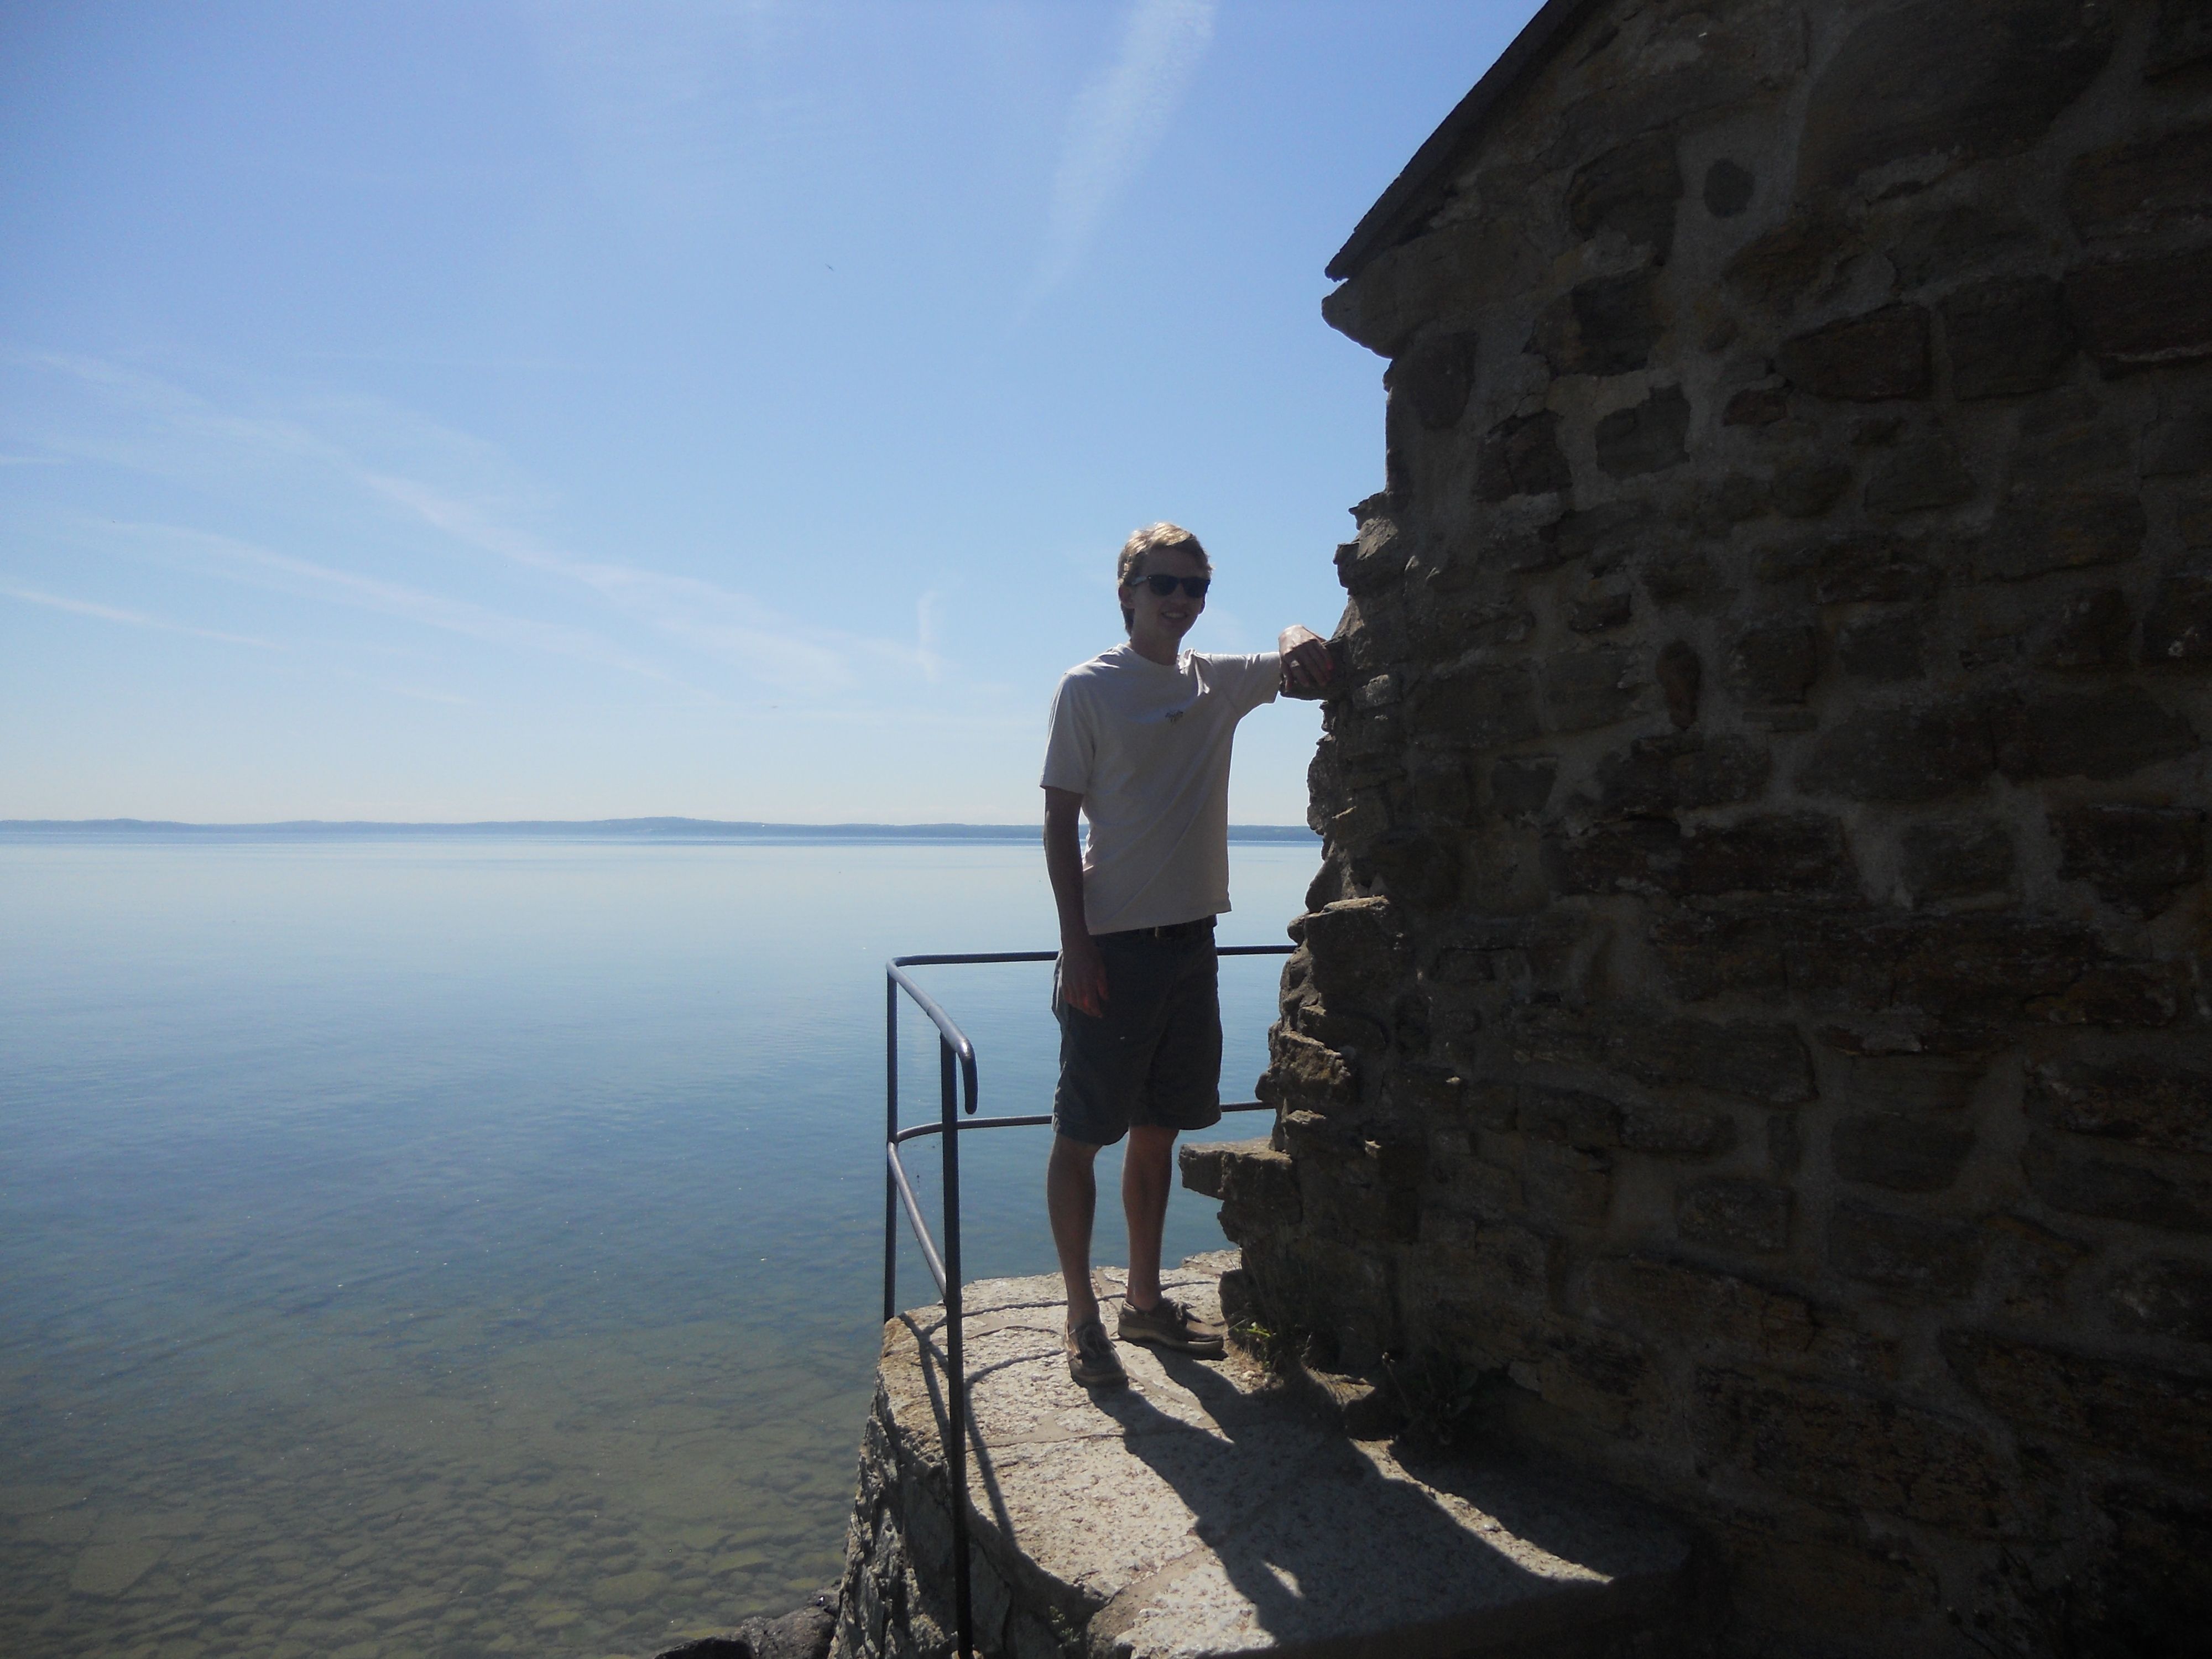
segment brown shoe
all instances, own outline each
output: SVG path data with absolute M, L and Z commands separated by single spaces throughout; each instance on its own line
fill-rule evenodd
M 1188 1309 L 1164 1294 L 1152 1310 L 1140 1310 L 1125 1300 L 1118 1311 L 1117 1331 L 1121 1340 L 1176 1349 L 1202 1358 L 1220 1358 L 1224 1354 L 1226 1329 L 1222 1324 L 1194 1316 Z
M 1102 1322 L 1093 1318 L 1064 1334 L 1064 1345 L 1072 1378 L 1084 1388 L 1118 1388 L 1127 1385 L 1127 1376 Z

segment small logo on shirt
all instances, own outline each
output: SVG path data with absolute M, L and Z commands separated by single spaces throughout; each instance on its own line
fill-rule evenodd
M 1174 709 L 1166 712 L 1164 718 L 1169 723 L 1172 724 L 1180 720 L 1187 711 L 1182 709 Z

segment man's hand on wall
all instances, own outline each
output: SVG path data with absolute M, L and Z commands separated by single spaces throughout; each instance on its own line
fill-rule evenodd
M 1284 691 L 1293 696 L 1310 696 L 1319 693 L 1334 677 L 1334 664 L 1327 641 L 1310 629 L 1293 623 L 1279 635 L 1279 651 L 1282 659 Z

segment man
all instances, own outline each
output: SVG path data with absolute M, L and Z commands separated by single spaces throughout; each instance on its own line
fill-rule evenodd
M 1060 924 L 1054 1006 L 1063 1036 L 1047 1188 L 1048 1207 L 1068 1299 L 1066 1345 L 1072 1376 L 1085 1387 L 1124 1385 L 1127 1377 L 1103 1327 L 1089 1269 L 1098 1150 L 1128 1137 L 1121 1182 L 1131 1257 L 1125 1299 L 1116 1315 L 1119 1337 L 1218 1358 L 1226 1333 L 1161 1294 L 1160 1257 L 1176 1134 L 1218 1122 L 1221 1039 L 1212 926 L 1228 899 L 1227 793 L 1233 729 L 1243 716 L 1283 690 L 1314 690 L 1332 678 L 1328 647 L 1312 630 L 1295 625 L 1281 632 L 1277 653 L 1250 656 L 1187 654 L 1180 643 L 1203 611 L 1212 568 L 1197 538 L 1175 525 L 1156 524 L 1133 533 L 1121 552 L 1116 579 L 1128 641 L 1066 672 L 1054 695 L 1044 774 L 1044 851 Z M 1087 849 L 1078 851 L 1078 815 L 1091 825 Z

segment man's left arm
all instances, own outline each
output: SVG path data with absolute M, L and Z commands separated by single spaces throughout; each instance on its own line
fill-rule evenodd
M 1330 683 L 1334 674 L 1334 665 L 1327 641 L 1310 629 L 1294 623 L 1279 633 L 1278 649 L 1282 662 L 1282 691 L 1294 696 L 1319 695 Z

